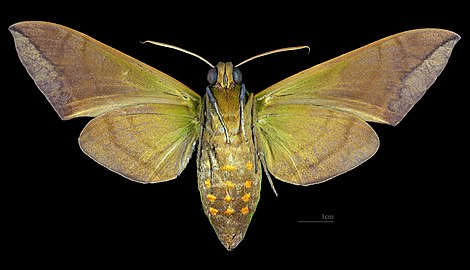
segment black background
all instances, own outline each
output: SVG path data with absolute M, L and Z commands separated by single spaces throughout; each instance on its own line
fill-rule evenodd
M 6 256 L 18 264 L 59 265 L 67 268 L 79 264 L 92 267 L 95 259 L 105 264 L 131 262 L 135 268 L 141 263 L 160 268 L 163 262 L 201 264 L 207 267 L 247 267 L 255 261 L 270 262 L 306 263 L 309 268 L 342 263 L 405 266 L 411 263 L 451 263 L 460 257 L 455 246 L 465 240 L 460 230 L 468 213 L 463 185 L 467 180 L 467 115 L 465 102 L 468 85 L 463 83 L 468 73 L 463 55 L 468 48 L 464 6 L 449 1 L 410 8 L 407 3 L 389 2 L 320 5 L 316 2 L 255 4 L 238 2 L 222 3 L 169 3 L 128 1 L 108 3 L 88 2 L 37 3 L 33 5 L 17 1 L 1 8 L 1 45 L 3 73 L 2 134 L 3 139 L 2 218 Z M 178 179 L 160 184 L 144 185 L 129 181 L 95 163 L 80 151 L 77 141 L 78 135 L 89 119 L 83 118 L 62 122 L 18 61 L 8 26 L 23 20 L 42 20 L 62 24 L 87 34 L 172 76 L 202 95 L 206 84 L 207 65 L 192 57 L 173 50 L 138 43 L 147 39 L 173 44 L 197 53 L 215 64 L 219 61 L 239 62 L 258 53 L 287 46 L 310 45 L 310 55 L 303 51 L 279 54 L 259 59 L 241 67 L 248 91 L 255 93 L 282 79 L 314 65 L 389 35 L 416 28 L 431 27 L 448 29 L 460 34 L 463 38 L 456 46 L 447 67 L 429 91 L 397 127 L 372 124 L 381 139 L 381 147 L 375 156 L 359 167 L 326 183 L 308 187 L 298 187 L 274 180 L 280 197 L 276 198 L 264 180 L 261 199 L 245 239 L 233 252 L 227 252 L 219 242 L 202 210 L 197 185 L 194 157 Z M 298 223 L 322 220 L 322 215 L 333 216 L 334 223 Z M 450 250 L 451 256 L 443 255 Z

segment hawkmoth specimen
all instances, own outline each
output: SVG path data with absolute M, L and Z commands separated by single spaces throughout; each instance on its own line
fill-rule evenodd
M 234 249 L 244 237 L 259 200 L 263 168 L 271 184 L 270 174 L 281 181 L 304 186 L 323 182 L 354 168 L 373 156 L 379 147 L 379 138 L 366 121 L 397 125 L 432 84 L 444 68 L 459 37 L 456 33 L 439 29 L 421 29 L 408 31 L 390 36 L 300 72 L 279 82 L 256 94 L 249 93 L 242 81 L 242 75 L 238 67 L 229 62 L 212 66 L 207 75 L 208 86 L 203 97 L 171 77 L 137 60 L 72 29 L 52 23 L 31 21 L 14 24 L 9 28 L 14 38 L 18 55 L 28 73 L 62 119 L 66 120 L 77 117 L 94 117 L 81 132 L 79 142 L 81 149 L 96 162 L 125 177 L 141 183 L 155 183 L 175 179 L 185 168 L 195 149 L 197 158 L 198 182 L 203 208 L 219 239 L 228 250 Z

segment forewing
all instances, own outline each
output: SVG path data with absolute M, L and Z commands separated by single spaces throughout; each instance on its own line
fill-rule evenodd
M 301 72 L 271 86 L 255 96 L 260 117 L 265 107 L 286 104 L 308 104 L 322 106 L 352 113 L 365 120 L 396 125 L 424 94 L 444 68 L 455 44 L 460 38 L 457 34 L 446 30 L 436 29 L 419 29 L 401 33 L 385 38 Z
M 94 160 L 107 168 L 132 180 L 145 183 L 160 182 L 176 178 L 186 166 L 190 157 L 199 132 L 200 124 L 186 106 L 182 106 L 162 104 L 147 104 L 134 106 L 109 112 L 91 120 L 85 127 L 80 136 L 79 141 L 81 149 Z
M 181 83 L 167 75 L 82 33 L 63 26 L 51 23 L 30 21 L 14 24 L 9 28 L 14 38 L 19 58 L 38 87 L 46 97 L 62 119 L 68 119 L 80 116 L 97 116 L 105 112 L 126 106 L 151 103 L 180 105 L 187 106 L 195 115 L 197 106 L 200 102 L 200 96 Z
M 261 149 L 266 161 L 269 171 L 278 179 L 287 182 L 300 185 L 308 185 L 322 182 L 356 167 L 374 154 L 379 146 L 379 140 L 372 128 L 363 120 L 350 114 L 331 109 L 315 106 L 299 104 L 289 104 L 263 108 L 263 113 L 257 116 L 256 130 L 257 140 L 261 142 Z

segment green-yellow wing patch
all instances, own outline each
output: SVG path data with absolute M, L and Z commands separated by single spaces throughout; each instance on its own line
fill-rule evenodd
M 186 166 L 192 153 L 199 131 L 200 126 L 199 122 L 185 106 L 151 104 L 135 106 L 109 112 L 90 121 L 81 133 L 79 140 L 81 149 L 95 161 L 111 170 L 132 180 L 145 183 L 160 182 L 176 178 Z
M 352 169 L 374 155 L 379 146 L 379 140 L 374 131 L 368 124 L 361 119 L 349 114 L 331 109 L 308 105 L 301 105 L 297 104 L 263 108 L 259 113 L 256 125 L 257 140 L 260 141 L 268 168 L 272 175 L 283 181 L 300 185 L 306 185 L 319 183 Z
M 78 31 L 56 24 L 45 22 L 30 21 L 17 23 L 9 27 L 14 39 L 19 58 L 38 87 L 54 108 L 62 119 L 68 119 L 80 116 L 97 116 L 105 112 L 131 105 L 152 103 L 181 105 L 188 106 L 194 113 L 201 99 L 199 95 L 173 78 Z

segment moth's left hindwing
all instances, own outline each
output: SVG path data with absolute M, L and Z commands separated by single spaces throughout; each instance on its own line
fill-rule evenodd
M 269 170 L 276 178 L 293 184 L 304 185 L 323 182 L 333 177 L 359 165 L 373 155 L 379 147 L 379 140 L 373 129 L 363 120 L 355 116 L 332 109 L 316 106 L 296 104 L 267 107 L 258 116 L 256 124 L 257 141 L 261 143 L 261 148 Z
M 72 29 L 52 23 L 31 21 L 14 24 L 9 28 L 14 38 L 19 58 L 34 81 L 62 119 L 69 119 L 81 116 L 97 117 L 90 122 L 81 134 L 80 143 L 82 150 L 99 163 L 108 168 L 133 180 L 141 182 L 155 182 L 173 179 L 185 168 L 199 133 L 200 123 L 199 114 L 201 97 L 184 85 L 171 77 L 133 58 Z

